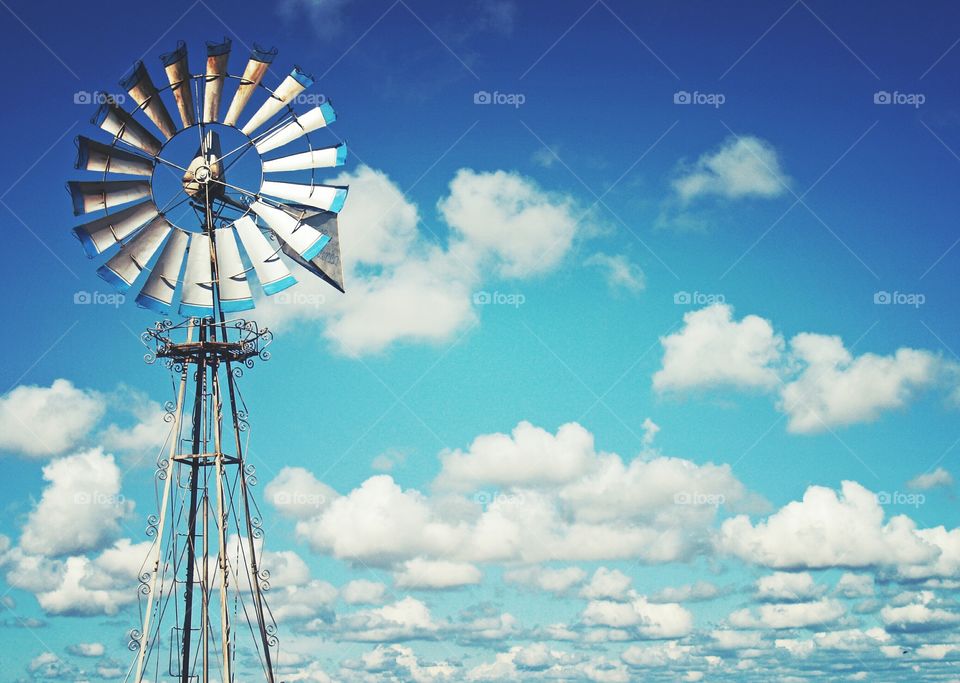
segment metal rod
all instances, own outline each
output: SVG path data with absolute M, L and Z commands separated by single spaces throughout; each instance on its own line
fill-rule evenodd
M 149 635 L 162 551 L 162 543 L 173 475 L 174 459 L 179 443 L 179 433 L 182 417 L 189 364 L 184 364 L 181 376 L 175 413 L 167 465 L 165 471 L 166 475 L 164 488 L 157 527 L 153 565 L 149 590 L 140 641 L 140 650 L 138 656 L 135 683 L 141 683 L 150 639 Z M 187 329 L 187 342 L 192 341 L 194 326 L 192 319 Z

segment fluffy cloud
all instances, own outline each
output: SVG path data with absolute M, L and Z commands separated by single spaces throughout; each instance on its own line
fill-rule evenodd
M 308 470 L 298 467 L 283 467 L 265 488 L 266 497 L 276 508 L 281 515 L 295 519 L 305 519 L 315 515 L 338 496 L 335 490 L 319 481 Z
M 527 567 L 518 569 L 513 569 L 504 573 L 503 577 L 505 581 L 553 593 L 560 594 L 564 593 L 583 581 L 587 573 L 579 567 L 567 567 L 559 569 L 554 569 L 539 567 Z
M 777 408 L 786 414 L 788 432 L 809 434 L 847 425 L 875 420 L 882 412 L 904 407 L 918 391 L 932 386 L 942 372 L 953 370 L 955 366 L 929 351 L 901 348 L 890 355 L 864 354 L 854 357 L 839 337 L 808 333 L 795 335 L 787 346 L 768 320 L 750 314 L 739 321 L 733 319 L 733 310 L 728 304 L 715 304 L 685 314 L 683 329 L 660 339 L 664 352 L 662 366 L 653 376 L 653 387 L 661 392 L 717 388 L 759 389 L 771 392 L 778 388 Z
M 48 387 L 25 385 L 16 387 L 0 399 L 0 449 L 18 452 L 33 457 L 45 457 L 58 454 L 77 445 L 102 417 L 105 411 L 105 398 L 97 392 L 79 389 L 66 379 L 57 379 Z
M 581 476 L 595 463 L 594 436 L 576 422 L 559 427 L 556 436 L 523 420 L 514 429 L 511 435 L 491 434 L 477 437 L 466 452 L 458 450 L 441 453 L 442 472 L 437 479 L 437 487 L 467 491 L 486 484 L 498 486 L 517 486 L 566 483 Z
M 373 476 L 311 517 L 299 520 L 296 533 L 316 551 L 330 553 L 339 558 L 387 567 L 417 558 L 468 563 L 511 562 L 530 564 L 553 561 L 597 560 L 632 557 L 655 563 L 690 557 L 709 546 L 710 529 L 720 502 L 734 509 L 753 500 L 727 466 L 697 465 L 689 461 L 649 454 L 626 463 L 617 455 L 594 452 L 592 436 L 577 424 L 565 425 L 554 435 L 522 422 L 510 436 L 497 434 L 477 438 L 469 451 L 444 453 L 444 467 L 434 484 L 435 496 L 400 487 L 389 475 Z M 497 493 L 465 497 L 460 494 L 488 484 L 496 487 Z
M 339 218 L 347 295 L 334 295 L 320 280 L 307 278 L 287 294 L 262 301 L 261 317 L 273 327 L 298 319 L 324 320 L 324 333 L 343 354 L 357 356 L 380 352 L 398 341 L 443 342 L 477 320 L 471 295 L 488 277 L 529 277 L 555 269 L 567 254 L 576 235 L 580 216 L 572 198 L 547 192 L 526 176 L 500 171 L 485 174 L 462 168 L 450 183 L 449 193 L 438 202 L 438 211 L 450 230 L 446 245 L 437 244 L 419 232 L 420 212 L 384 173 L 361 165 L 355 172 L 344 172 L 329 182 L 351 186 L 351 196 Z
M 938 605 L 933 593 L 928 591 L 922 591 L 912 596 L 910 602 L 901 605 L 893 604 L 883 607 L 880 612 L 881 619 L 889 632 L 915 633 L 938 630 L 952 627 L 960 621 L 960 614 Z
M 798 377 L 784 387 L 781 393 L 781 409 L 788 414 L 788 431 L 800 433 L 816 433 L 832 427 L 875 420 L 882 411 L 904 407 L 914 390 L 931 385 L 936 377 L 938 357 L 929 352 L 905 348 L 899 349 L 891 357 L 868 353 L 854 358 L 839 337 L 805 333 L 794 337 L 790 344 L 793 358 L 805 367 Z
M 625 600 L 630 593 L 632 581 L 629 576 L 617 570 L 611 570 L 605 567 L 600 567 L 594 573 L 588 585 L 583 588 L 580 596 L 592 600 Z
M 351 604 L 377 604 L 382 602 L 387 590 L 387 586 L 383 583 L 360 579 L 348 582 L 340 591 L 341 596 L 346 603 Z
M 444 589 L 478 584 L 482 577 L 481 570 L 468 563 L 439 560 L 428 560 L 421 558 L 415 558 L 404 562 L 394 576 L 396 585 L 401 588 Z
M 693 618 L 691 613 L 680 605 L 675 603 L 665 603 L 657 604 L 649 602 L 644 596 L 638 596 L 627 602 L 618 602 L 606 600 L 590 601 L 582 614 L 582 621 L 588 626 L 596 626 L 634 630 L 640 637 L 653 639 L 672 638 L 680 638 L 689 634 L 693 628 Z
M 660 339 L 664 352 L 662 368 L 653 376 L 653 387 L 659 391 L 672 391 L 726 386 L 769 389 L 777 385 L 778 375 L 775 365 L 780 361 L 784 339 L 775 333 L 769 321 L 754 315 L 745 316 L 741 321 L 734 321 L 732 307 L 722 304 L 717 304 L 684 314 L 684 327 L 679 331 Z
M 769 198 L 778 196 L 785 192 L 789 179 L 782 170 L 776 150 L 764 140 L 752 136 L 730 137 L 717 150 L 704 154 L 671 183 L 679 199 L 685 203 L 698 198 L 712 195 L 732 199 L 747 197 Z
M 140 452 L 155 452 L 162 446 L 171 429 L 171 424 L 165 421 L 166 412 L 160 404 L 147 398 L 143 393 L 124 388 L 122 388 L 110 397 L 110 403 L 131 414 L 134 419 L 133 423 L 125 427 L 114 424 L 109 425 L 99 437 L 101 443 L 108 450 Z
M 755 611 L 748 609 L 738 610 L 730 615 L 729 620 L 732 625 L 738 628 L 765 628 L 778 629 L 807 628 L 832 623 L 836 621 L 845 614 L 845 609 L 840 602 L 830 599 L 822 599 L 817 601 L 804 602 L 763 604 Z
M 112 455 L 104 454 L 99 448 L 55 460 L 43 468 L 43 477 L 48 483 L 37 505 L 29 514 L 23 529 L 20 546 L 28 554 L 53 556 L 97 550 L 118 537 L 121 530 L 121 521 L 132 509 L 132 503 L 126 503 L 120 492 L 121 474 Z
M 770 575 L 762 577 L 756 581 L 756 597 L 761 600 L 773 602 L 797 602 L 817 598 L 825 592 L 826 588 L 815 583 L 813 577 L 807 572 L 792 573 L 784 572 L 776 572 Z
M 910 518 L 900 515 L 884 520 L 884 511 L 876 495 L 855 482 L 842 482 L 840 495 L 828 488 L 813 485 L 807 489 L 802 500 L 789 503 L 763 521 L 753 524 L 744 514 L 725 520 L 718 535 L 718 546 L 723 551 L 755 564 L 782 569 L 841 567 L 868 567 L 885 568 L 899 576 L 914 579 L 933 576 L 950 576 L 960 562 L 960 529 L 949 533 L 942 527 L 918 530 Z

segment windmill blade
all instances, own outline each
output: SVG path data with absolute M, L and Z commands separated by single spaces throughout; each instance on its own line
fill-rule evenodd
M 284 80 L 261 107 L 241 129 L 244 134 L 248 136 L 265 123 L 304 90 L 313 83 L 312 77 L 306 74 L 298 67 L 294 67 L 293 71 Z
M 207 54 L 204 96 L 204 107 L 203 118 L 204 122 L 217 122 L 219 118 L 219 110 L 231 47 L 231 40 L 225 37 L 222 43 L 207 42 Z
M 148 181 L 134 180 L 136 181 L 69 181 L 67 185 L 72 198 L 74 214 L 78 215 L 115 206 L 151 196 L 151 187 Z
M 157 216 L 131 240 L 123 245 L 118 253 L 97 270 L 98 275 L 118 289 L 124 291 L 130 288 L 147 265 L 165 239 L 174 228 L 161 216 Z
M 183 268 L 185 252 L 189 241 L 189 235 L 185 231 L 174 229 L 140 294 L 136 297 L 136 302 L 139 306 L 164 314 L 169 311 L 178 281 Z
M 75 167 L 82 170 L 146 176 L 152 175 L 153 169 L 153 161 L 144 157 L 88 138 L 80 135 L 76 140 L 78 152 Z
M 273 295 L 295 284 L 296 280 L 282 260 L 278 252 L 264 236 L 250 216 L 244 216 L 235 222 L 234 226 L 246 253 L 253 265 L 262 288 L 267 295 Z
M 308 271 L 316 275 L 341 292 L 345 292 L 343 278 L 337 216 L 328 212 L 312 212 L 312 215 L 305 216 L 303 222 L 329 237 L 329 241 L 323 249 L 311 260 L 305 260 L 285 244 L 282 248 L 284 253 Z
M 88 257 L 93 258 L 103 253 L 115 245 L 120 243 L 147 222 L 159 214 L 153 201 L 148 200 L 73 228 L 73 233 L 81 243 Z
M 180 315 L 202 316 L 213 314 L 213 289 L 211 265 L 210 241 L 209 236 L 203 233 L 195 233 L 190 235 L 190 241 L 183 281 L 183 287 L 179 309 Z
M 264 172 L 278 172 L 342 166 L 345 162 L 347 153 L 346 143 L 335 146 L 314 150 L 266 161 L 264 161 L 262 167 Z
M 190 74 L 188 64 L 186 43 L 181 40 L 174 51 L 161 55 L 160 59 L 164 67 L 179 114 L 184 127 L 189 127 L 195 124 L 195 118 Z
M 272 181 L 264 181 L 261 187 L 261 193 L 319 209 L 338 213 L 342 208 L 346 199 L 348 188 L 343 186 L 314 185 Z
M 226 125 L 235 126 L 240 115 L 264 76 L 277 53 L 276 47 L 266 51 L 254 44 L 254 48 L 246 66 L 235 94 L 223 122 Z
M 152 156 L 156 156 L 161 151 L 162 143 L 128 113 L 113 103 L 103 104 L 93 118 L 92 123 L 111 135 L 129 145 L 145 151 Z
M 331 104 L 327 101 L 303 114 L 266 135 L 255 144 L 257 151 L 262 154 L 289 143 L 312 131 L 322 128 L 336 121 L 336 114 Z
M 241 259 L 235 232 L 231 227 L 215 231 L 215 242 L 218 270 L 219 294 L 221 309 L 225 312 L 234 312 L 253 309 L 254 303 L 246 272 Z
M 129 75 L 120 81 L 121 87 L 125 89 L 161 132 L 168 140 L 175 135 L 177 130 L 151 78 L 142 61 L 138 61 Z
M 262 218 L 282 242 L 286 244 L 299 255 L 306 260 L 310 260 L 322 250 L 329 240 L 329 236 L 321 233 L 303 222 L 300 217 L 294 216 L 281 209 L 256 201 L 251 204 L 250 208 Z M 300 216 L 304 214 L 301 210 Z

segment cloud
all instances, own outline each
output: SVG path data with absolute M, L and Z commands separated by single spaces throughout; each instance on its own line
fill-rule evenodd
M 789 184 L 789 179 L 782 170 L 777 152 L 768 142 L 753 136 L 729 137 L 717 150 L 704 154 L 693 164 L 672 181 L 672 188 L 681 202 L 687 203 L 699 198 L 710 196 L 718 196 L 728 199 L 738 199 L 748 197 L 772 198 L 782 195 Z
M 481 173 L 468 169 L 460 169 L 450 184 L 450 194 L 438 202 L 438 209 L 447 223 L 462 236 L 464 243 L 474 250 L 493 255 L 496 271 L 503 277 L 523 277 L 547 272 L 559 264 L 572 244 L 580 217 L 572 200 L 568 196 L 546 192 L 530 178 L 503 171 Z
M 732 625 L 738 628 L 769 628 L 777 630 L 799 628 L 808 628 L 833 623 L 845 614 L 845 610 L 841 602 L 831 599 L 823 599 L 809 602 L 762 604 L 755 612 L 749 609 L 738 610 L 730 615 L 729 620 Z
M 596 461 L 593 436 L 579 424 L 569 423 L 561 426 L 555 435 L 522 420 L 510 434 L 490 434 L 477 437 L 466 452 L 457 450 L 440 453 L 442 470 L 436 481 L 438 488 L 465 491 L 487 484 L 497 486 L 517 486 L 567 483 L 582 476 Z
M 504 573 L 503 577 L 506 582 L 522 585 L 557 594 L 565 593 L 585 579 L 586 573 L 582 568 L 572 566 L 556 569 L 540 567 L 529 567 L 509 570 Z
M 627 575 L 616 569 L 612 570 L 605 567 L 599 567 L 594 573 L 588 585 L 583 588 L 580 593 L 581 597 L 593 600 L 613 600 L 617 601 L 626 599 L 629 595 L 632 581 Z
M 783 347 L 783 338 L 775 333 L 769 321 L 754 315 L 748 315 L 738 322 L 733 319 L 733 308 L 725 304 L 714 305 L 684 314 L 684 327 L 679 331 L 660 339 L 664 352 L 662 367 L 653 377 L 653 386 L 658 391 L 679 391 L 700 388 L 730 387 L 769 389 L 778 385 L 778 375 L 776 367 L 781 358 Z
M 629 261 L 626 256 L 619 254 L 613 256 L 601 253 L 595 253 L 584 261 L 584 265 L 593 266 L 600 268 L 610 289 L 616 291 L 623 290 L 635 293 L 643 290 L 646 284 L 644 272 L 639 266 Z
M 649 599 L 653 602 L 677 602 L 682 603 L 689 602 L 710 600 L 720 596 L 725 592 L 712 583 L 707 581 L 698 581 L 692 584 L 686 584 L 676 587 L 668 587 L 659 591 Z
M 664 352 L 661 369 L 653 375 L 653 387 L 661 393 L 721 388 L 750 389 L 772 392 L 778 389 L 776 408 L 787 415 L 787 430 L 793 433 L 812 434 L 852 424 L 876 420 L 882 412 L 904 407 L 918 391 L 934 385 L 940 374 L 955 371 L 955 366 L 930 351 L 902 348 L 889 355 L 869 353 L 854 357 L 839 337 L 810 333 L 796 334 L 787 346 L 768 320 L 752 315 L 735 321 L 732 307 L 722 302 L 684 314 L 684 325 L 680 330 L 660 339 Z
M 857 574 L 846 572 L 841 576 L 836 585 L 835 589 L 838 594 L 848 598 L 869 597 L 875 593 L 874 577 L 868 574 Z
M 29 514 L 23 528 L 20 546 L 29 554 L 52 556 L 81 553 L 102 548 L 120 535 L 122 519 L 133 510 L 133 502 L 126 502 L 120 492 L 121 474 L 112 455 L 104 454 L 101 449 L 95 449 L 54 460 L 43 468 L 43 478 L 48 483 L 39 501 Z
M 387 590 L 387 586 L 382 583 L 361 579 L 357 579 L 349 582 L 341 589 L 340 593 L 343 600 L 349 604 L 378 604 L 382 602 Z
M 924 491 L 934 489 L 939 487 L 950 488 L 953 486 L 954 482 L 952 475 L 943 467 L 938 467 L 935 470 L 923 473 L 918 475 L 907 482 L 907 487 L 911 489 Z
M 32 457 L 47 457 L 61 453 L 76 446 L 85 437 L 105 413 L 105 398 L 96 391 L 78 389 L 67 379 L 57 379 L 48 387 L 29 385 L 18 386 L 0 398 L 0 449 L 17 452 Z
M 265 489 L 266 497 L 282 516 L 295 519 L 306 519 L 315 515 L 339 496 L 334 489 L 319 481 L 305 468 L 288 466 L 281 469 L 273 480 L 269 482 Z
M 601 626 L 619 629 L 625 628 L 634 630 L 639 637 L 652 639 L 673 638 L 681 638 L 691 633 L 693 626 L 693 618 L 691 613 L 680 605 L 675 603 L 665 603 L 657 604 L 649 602 L 644 596 L 638 596 L 628 602 L 619 602 L 604 600 L 590 601 L 580 617 L 587 626 Z
M 101 657 L 106 653 L 105 646 L 101 643 L 94 642 L 92 643 L 79 643 L 68 646 L 67 650 L 70 653 L 77 656 L 95 658 Z
M 592 435 L 577 424 L 564 425 L 554 435 L 527 423 L 520 423 L 511 435 L 496 434 L 477 437 L 468 451 L 448 451 L 441 454 L 443 468 L 433 484 L 434 495 L 400 487 L 389 475 L 374 476 L 296 525 L 297 535 L 315 551 L 373 566 L 392 567 L 416 558 L 476 564 L 507 562 L 534 564 L 545 562 L 634 558 L 653 563 L 689 558 L 710 548 L 711 527 L 721 503 L 731 509 L 752 509 L 756 501 L 725 465 L 702 464 L 648 453 L 625 464 L 619 455 L 594 452 Z
M 833 427 L 876 420 L 881 411 L 904 407 L 914 390 L 928 386 L 935 381 L 939 358 L 933 353 L 906 348 L 898 349 L 891 357 L 867 353 L 854 358 L 839 337 L 807 333 L 794 336 L 790 344 L 793 359 L 804 366 L 803 371 L 782 389 L 780 407 L 788 416 L 788 430 L 797 433 L 817 433 Z
M 543 190 L 530 178 L 502 171 L 484 173 L 462 168 L 450 183 L 448 194 L 437 203 L 438 211 L 449 229 L 446 245 L 438 244 L 418 229 L 421 221 L 420 211 L 384 173 L 362 165 L 354 171 L 341 173 L 330 183 L 351 186 L 351 196 L 339 218 L 347 295 L 336 294 L 316 278 L 306 278 L 296 288 L 260 302 L 261 318 L 274 329 L 302 319 L 324 322 L 324 335 L 346 356 L 360 356 L 378 353 L 399 342 L 445 343 L 477 321 L 472 295 L 486 280 L 495 277 L 526 278 L 556 269 L 567 254 L 578 231 L 579 212 L 573 198 Z
M 856 482 L 844 481 L 839 495 L 833 489 L 817 486 L 808 487 L 802 500 L 789 503 L 763 521 L 753 524 L 744 514 L 723 521 L 718 536 L 718 549 L 754 564 L 781 569 L 812 569 L 832 567 L 863 568 L 885 568 L 905 578 L 918 578 L 942 575 L 947 576 L 957 568 L 960 534 L 939 528 L 918 530 L 912 520 L 902 514 L 885 521 L 883 509 L 876 495 Z
M 813 577 L 807 572 L 792 573 L 784 572 L 777 572 L 760 578 L 756 583 L 756 597 L 760 600 L 772 602 L 798 602 L 813 599 L 820 596 L 826 591 L 826 587 L 815 583 Z
M 479 584 L 482 577 L 481 571 L 473 565 L 468 563 L 439 560 L 428 560 L 421 558 L 416 558 L 404 562 L 394 576 L 396 586 L 403 588 L 426 589 L 446 589 Z
M 110 397 L 110 404 L 132 415 L 134 423 L 126 427 L 122 427 L 116 424 L 110 424 L 98 438 L 105 449 L 113 451 L 147 452 L 160 450 L 171 430 L 171 424 L 166 421 L 167 413 L 159 403 L 151 400 L 141 392 L 122 387 Z

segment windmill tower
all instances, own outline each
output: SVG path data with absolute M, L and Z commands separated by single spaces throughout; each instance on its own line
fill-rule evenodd
M 171 433 L 157 464 L 157 514 L 149 516 L 147 533 L 154 540 L 140 576 L 140 624 L 131 632 L 130 649 L 135 653 L 126 680 L 130 682 L 231 683 L 258 680 L 274 683 L 279 640 L 267 599 L 270 572 L 262 566 L 261 517 L 251 492 L 256 472 L 245 460 L 246 407 L 237 381 L 256 359 L 267 360 L 271 332 L 235 315 L 254 307 L 253 282 L 269 297 L 296 283 L 287 264 L 294 263 L 343 292 L 337 221 L 348 188 L 316 183 L 317 170 L 344 164 L 346 144 L 317 147 L 314 140 L 336 116 L 325 97 L 303 95 L 313 80 L 296 66 L 287 76 L 273 76 L 274 50 L 253 49 L 241 75 L 229 74 L 230 40 L 221 43 L 207 43 L 204 72 L 191 72 L 184 42 L 160 58 L 168 84 L 158 88 L 141 61 L 120 83 L 126 94 L 105 98 L 92 121 L 110 140 L 106 142 L 79 136 L 77 167 L 92 179 L 68 182 L 75 214 L 93 218 L 73 229 L 89 257 L 98 261 L 98 274 L 142 306 L 168 316 L 143 334 L 148 362 L 162 360 L 175 378 L 176 397 L 166 405 Z M 180 123 L 175 123 L 164 100 L 174 103 Z M 269 75 L 280 84 L 271 90 L 261 82 Z M 304 101 L 315 106 L 298 115 L 295 107 Z M 252 115 L 243 117 L 251 101 L 261 102 Z M 220 102 L 232 96 L 224 115 Z

